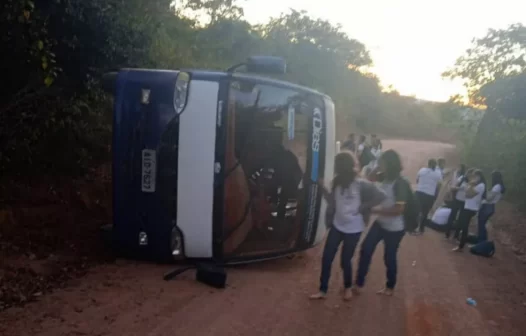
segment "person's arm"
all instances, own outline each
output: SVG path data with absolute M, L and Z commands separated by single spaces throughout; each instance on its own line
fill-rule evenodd
M 326 187 L 323 180 L 321 179 L 317 181 L 317 183 L 322 193 L 322 196 L 327 200 L 325 201 L 331 202 L 332 200 L 332 194 Z
M 363 144 L 359 144 L 361 145 L 358 145 L 356 154 L 359 156 L 363 151 L 365 147 L 365 145 Z
M 366 178 L 370 181 L 377 181 L 377 179 L 379 172 L 379 168 L 378 166 L 369 172 L 369 173 Z
M 491 190 L 487 192 L 486 199 L 489 202 L 493 202 L 497 195 L 498 194 L 501 192 L 501 188 L 500 185 L 496 184 Z
M 444 177 L 440 176 L 439 177 L 437 180 L 436 194 L 434 195 L 438 196 L 438 194 L 439 194 L 443 184 L 443 178 Z
M 477 194 L 482 193 L 483 193 L 485 187 L 484 184 L 480 183 L 476 185 L 471 184 L 470 183 L 466 189 L 466 197 L 468 198 L 472 198 L 476 196 Z
M 419 183 L 420 176 L 422 175 L 422 169 L 420 169 L 417 174 L 416 181 L 416 183 Z
M 456 191 L 460 190 L 464 188 L 464 184 L 461 182 L 462 178 L 463 177 L 460 177 L 455 181 L 456 183 L 450 187 L 451 190 Z
M 385 200 L 387 196 L 384 191 L 375 184 L 366 180 L 360 180 L 360 193 L 361 201 L 360 212 L 364 212 L 369 210 L 374 207 L 380 204 Z
M 395 203 L 392 207 L 384 208 L 373 208 L 372 213 L 377 215 L 393 217 L 399 216 L 403 214 L 405 209 L 405 206 L 407 202 L 409 189 L 399 184 L 397 189 L 396 187 L 394 191 L 395 197 Z

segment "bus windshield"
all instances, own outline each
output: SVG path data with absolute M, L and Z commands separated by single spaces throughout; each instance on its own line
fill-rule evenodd
M 264 84 L 254 84 L 238 80 L 230 83 L 228 110 L 226 156 L 225 168 L 227 172 L 225 183 L 225 212 L 223 232 L 223 252 L 225 256 L 244 256 L 298 249 L 308 212 L 308 207 L 319 204 L 317 197 L 314 203 L 308 199 L 307 189 L 313 182 L 307 168 L 311 154 L 314 114 L 323 110 L 323 100 L 318 95 L 289 88 Z

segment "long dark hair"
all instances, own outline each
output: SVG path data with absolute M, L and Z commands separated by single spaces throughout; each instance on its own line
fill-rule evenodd
M 342 151 L 336 155 L 334 168 L 335 174 L 332 185 L 333 192 L 338 186 L 341 187 L 343 194 L 343 190 L 348 188 L 358 175 L 356 164 L 357 161 L 352 153 L 347 151 Z
M 434 159 L 429 159 L 428 162 L 428 168 L 433 169 L 431 170 L 435 171 L 437 166 L 437 161 Z
M 501 187 L 501 194 L 504 194 L 506 189 L 504 184 L 503 177 L 501 172 L 497 170 L 494 170 L 491 175 L 492 183 L 492 187 L 494 187 L 496 185 L 500 185 Z
M 401 160 L 399 155 L 395 150 L 389 149 L 383 153 L 379 159 L 379 163 L 385 167 L 385 171 L 383 171 L 383 177 L 389 181 L 393 181 L 397 179 L 400 175 L 403 168 Z
M 485 177 L 482 171 L 478 169 L 477 169 L 471 174 L 479 177 L 479 182 L 477 183 L 484 183 L 484 191 L 482 195 L 482 199 L 486 199 L 487 189 L 487 185 Z

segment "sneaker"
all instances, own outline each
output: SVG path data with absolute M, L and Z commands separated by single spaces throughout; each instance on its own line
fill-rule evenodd
M 463 250 L 463 248 L 457 247 L 456 247 L 451 251 L 456 252 L 462 252 Z
M 388 288 L 384 288 L 380 290 L 376 293 L 379 295 L 392 296 L 394 291 L 393 290 L 393 289 Z
M 321 300 L 326 298 L 326 293 L 320 291 L 320 292 L 317 293 L 310 296 L 309 298 L 312 300 Z
M 352 299 L 353 295 L 352 289 L 350 288 L 345 288 L 343 292 L 343 299 L 346 301 L 350 301 Z
M 355 295 L 360 295 L 362 292 L 362 287 L 353 286 L 351 289 L 352 293 Z

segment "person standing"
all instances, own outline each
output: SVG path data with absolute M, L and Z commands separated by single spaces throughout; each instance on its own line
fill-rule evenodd
M 502 173 L 498 171 L 494 171 L 491 176 L 492 178 L 492 188 L 487 194 L 486 198 L 483 202 L 478 214 L 478 241 L 481 242 L 488 240 L 487 234 L 487 230 L 486 226 L 489 219 L 491 218 L 495 211 L 495 207 L 502 197 L 506 189 L 503 180 Z
M 431 158 L 428 162 L 428 166 L 420 169 L 417 176 L 416 196 L 420 207 L 420 215 L 419 234 L 423 234 L 429 213 L 434 204 L 438 187 L 442 179 L 442 175 L 437 169 L 437 161 Z M 413 233 L 417 235 L 417 232 Z
M 341 149 L 342 150 L 346 150 L 353 153 L 356 151 L 355 136 L 355 134 L 354 133 L 350 133 L 348 136 L 347 140 L 342 144 Z
M 407 183 L 407 188 L 395 187 L 396 184 L 400 185 L 402 166 L 400 156 L 393 150 L 387 150 L 381 156 L 378 163 L 378 170 L 371 173 L 372 175 L 381 176 L 380 188 L 386 193 L 387 197 L 381 205 L 372 209 L 372 213 L 378 216 L 372 225 L 365 238 L 361 246 L 360 257 L 358 268 L 355 291 L 356 293 L 360 293 L 365 283 L 366 277 L 369 270 L 372 257 L 379 242 L 383 240 L 385 248 L 384 253 L 384 261 L 386 268 L 387 281 L 385 287 L 376 293 L 386 295 L 392 295 L 397 281 L 397 255 L 400 243 L 405 235 L 404 210 L 409 197 L 410 186 Z
M 381 151 L 383 149 L 383 145 L 381 141 L 376 134 L 371 134 L 371 141 L 374 147 L 376 147 Z
M 357 163 L 352 154 L 348 152 L 340 152 L 335 159 L 335 175 L 332 185 L 332 191 L 328 191 L 320 180 L 319 185 L 330 209 L 333 209 L 333 215 L 327 220 L 330 227 L 323 251 L 319 292 L 310 296 L 312 300 L 325 299 L 328 289 L 328 285 L 333 261 L 340 245 L 343 241 L 343 246 L 341 250 L 341 266 L 343 270 L 344 289 L 343 296 L 344 300 L 352 299 L 352 259 L 361 235 L 365 228 L 366 221 L 363 212 L 371 207 L 384 200 L 385 195 L 373 184 L 357 178 Z
M 446 239 L 450 239 L 451 232 L 453 229 L 453 224 L 456 223 L 458 216 L 460 212 L 464 207 L 466 198 L 466 189 L 468 185 L 468 178 L 472 173 L 475 169 L 469 169 L 465 171 L 464 175 L 460 175 L 460 168 L 457 172 L 457 179 L 454 185 L 450 187 L 451 191 L 453 195 L 453 199 L 451 203 L 451 212 L 449 216 L 445 232 Z M 454 238 L 457 239 L 458 237 L 458 232 L 455 228 L 455 233 Z
M 382 145 L 380 140 L 374 135 L 375 134 L 371 135 L 371 141 L 372 145 L 371 147 L 371 151 L 375 158 L 374 163 L 372 169 L 376 168 L 378 160 L 382 153 Z
M 466 244 L 469 231 L 470 220 L 477 214 L 482 204 L 482 200 L 486 198 L 486 182 L 483 173 L 479 170 L 475 170 L 468 178 L 467 185 L 465 188 L 465 203 L 463 208 L 460 213 L 458 226 L 456 231 L 461 233 L 458 247 L 454 248 L 452 251 L 461 252 Z M 458 233 L 456 233 L 457 237 Z
M 359 138 L 356 150 L 356 154 L 359 159 L 361 155 L 365 148 L 367 144 L 366 143 L 366 136 L 364 135 L 360 135 Z
M 437 161 L 437 166 L 438 164 L 437 170 L 441 175 L 443 179 L 445 173 L 446 165 L 446 160 L 443 158 L 439 158 Z
M 373 162 L 376 158 L 373 154 L 371 148 L 371 146 L 367 143 L 365 135 L 361 135 L 358 143 L 356 155 L 358 157 L 362 170 L 366 171 L 365 175 L 367 176 L 368 174 L 371 170 L 371 162 Z

